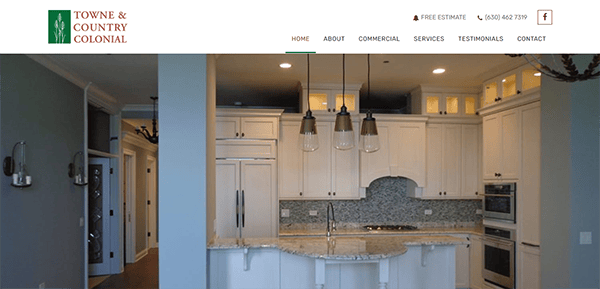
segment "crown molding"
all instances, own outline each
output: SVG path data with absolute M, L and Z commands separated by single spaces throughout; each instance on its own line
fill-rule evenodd
M 155 153 L 156 152 L 158 151 L 158 146 L 157 144 L 153 144 L 149 142 L 144 138 L 136 134 L 129 132 L 126 131 L 122 132 L 122 140 L 127 143 Z
M 62 77 L 79 87 L 84 89 L 89 82 L 83 78 L 55 60 L 52 56 L 46 55 L 26 55 L 31 59 L 35 61 Z M 116 114 L 121 110 L 121 106 L 115 98 L 92 84 L 88 90 L 88 102 L 93 105 L 100 108 L 107 113 L 112 114 Z
M 148 104 L 127 104 L 123 106 L 121 110 L 124 112 L 152 112 L 154 111 L 153 106 L 154 105 Z M 156 109 L 158 110 L 158 102 L 156 105 Z

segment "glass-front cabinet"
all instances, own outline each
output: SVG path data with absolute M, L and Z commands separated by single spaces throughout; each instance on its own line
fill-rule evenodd
M 475 116 L 477 113 L 479 98 L 477 94 L 473 93 L 435 92 L 430 92 L 424 91 L 423 86 L 417 89 L 412 91 L 411 94 L 412 109 L 414 114 L 418 114 L 442 116 Z
M 307 90 L 306 83 L 302 83 L 300 88 L 301 92 L 301 110 L 303 114 L 308 108 L 308 100 L 310 100 L 310 108 L 313 113 L 322 114 L 334 114 L 340 111 L 344 101 L 349 113 L 359 113 L 359 91 L 362 84 L 346 84 L 345 93 L 345 98 L 341 83 L 335 84 L 311 83 L 310 88 L 310 95 L 307 95 Z
M 480 100 L 481 107 L 485 107 L 492 104 L 500 102 L 504 100 L 511 99 L 516 96 L 522 96 L 539 90 L 541 83 L 541 73 L 528 64 L 498 76 L 485 82 L 482 89 L 483 93 Z

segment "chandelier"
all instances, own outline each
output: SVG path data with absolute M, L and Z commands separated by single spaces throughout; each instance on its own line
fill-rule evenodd
M 596 70 L 600 64 L 600 54 L 595 54 L 583 73 L 580 73 L 577 67 L 573 62 L 572 55 L 570 54 L 561 54 L 558 62 L 556 55 L 552 55 L 552 61 L 548 62 L 543 62 L 537 55 L 517 54 L 507 54 L 511 57 L 522 57 L 532 66 L 541 73 L 558 81 L 569 82 L 583 81 L 600 77 L 600 70 L 596 72 Z
M 150 97 L 153 101 L 153 112 L 152 127 L 152 135 L 150 134 L 145 125 L 142 125 L 141 128 L 136 128 L 135 130 L 137 134 L 142 134 L 150 143 L 157 144 L 158 142 L 158 137 L 157 133 L 158 133 L 156 126 L 157 125 L 156 114 L 156 102 L 158 98 L 159 97 Z

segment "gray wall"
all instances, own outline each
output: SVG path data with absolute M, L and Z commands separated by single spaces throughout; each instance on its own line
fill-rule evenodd
M 22 55 L 0 55 L 0 65 L 2 72 L 0 83 L 1 115 L 1 158 L 10 155 L 14 144 L 22 139 L 27 142 L 27 164 L 34 183 L 31 187 L 20 189 L 11 186 L 9 177 L 1 176 L 1 186 L 1 281 L 0 288 L 37 288 L 40 283 L 45 282 L 46 288 L 82 288 L 87 280 L 84 276 L 84 260 L 83 227 L 79 227 L 79 220 L 83 215 L 83 188 L 74 186 L 67 174 L 67 167 L 76 152 L 83 149 L 83 90 Z
M 472 225 L 481 222 L 481 215 L 476 215 L 476 210 L 481 208 L 481 201 L 477 200 L 423 200 L 411 198 L 406 196 L 407 183 L 405 178 L 385 177 L 373 181 L 367 189 L 366 198 L 359 200 L 348 200 L 332 201 L 334 208 L 337 223 L 368 224 L 410 224 L 419 226 Z M 291 224 L 326 224 L 326 212 L 328 201 L 280 201 L 280 209 L 290 209 L 290 217 L 280 218 L 280 227 L 284 229 Z M 309 216 L 309 210 L 318 210 L 318 216 Z M 428 216 L 423 213 L 427 209 L 431 209 L 433 214 Z
M 147 220 L 146 215 L 148 210 L 147 199 L 147 179 L 146 181 L 147 173 L 147 156 L 157 157 L 156 153 L 128 143 L 126 142 L 122 142 L 122 147 L 136 152 L 136 170 L 135 174 L 136 188 L 136 198 L 135 202 L 136 210 L 136 254 L 142 252 L 146 247 L 146 240 L 148 239 L 146 227 Z M 131 125 L 122 121 L 122 131 L 127 131 L 135 133 L 135 128 Z
M 159 123 L 160 131 L 159 176 L 159 225 L 160 229 L 159 272 L 159 287 L 164 288 L 206 288 L 207 283 L 206 214 L 207 183 L 206 174 L 206 139 L 207 115 L 206 111 L 207 95 L 207 55 L 158 55 Z
M 542 210 L 541 239 L 542 288 L 598 288 L 599 284 L 600 256 L 598 241 L 600 230 L 600 202 L 598 176 L 599 172 L 598 135 L 600 80 L 592 80 L 570 84 L 556 81 L 544 76 L 542 80 L 541 101 L 542 122 L 541 181 L 541 205 Z M 579 232 L 592 232 L 593 245 L 579 245 Z M 579 67 L 586 67 L 591 58 L 587 56 L 576 56 L 575 60 Z

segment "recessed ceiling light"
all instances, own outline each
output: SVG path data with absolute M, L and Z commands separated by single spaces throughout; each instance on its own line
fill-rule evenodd
M 433 70 L 433 73 L 436 74 L 440 74 L 445 72 L 445 69 L 443 68 L 437 68 Z
M 538 76 L 537 77 L 541 76 L 541 72 L 536 72 L 538 73 L 534 73 L 534 76 Z
M 292 65 L 288 63 L 281 63 L 279 66 L 282 68 L 287 68 L 285 69 L 292 67 Z
M 506 79 L 502 79 L 503 84 L 505 81 L 506 83 Z

